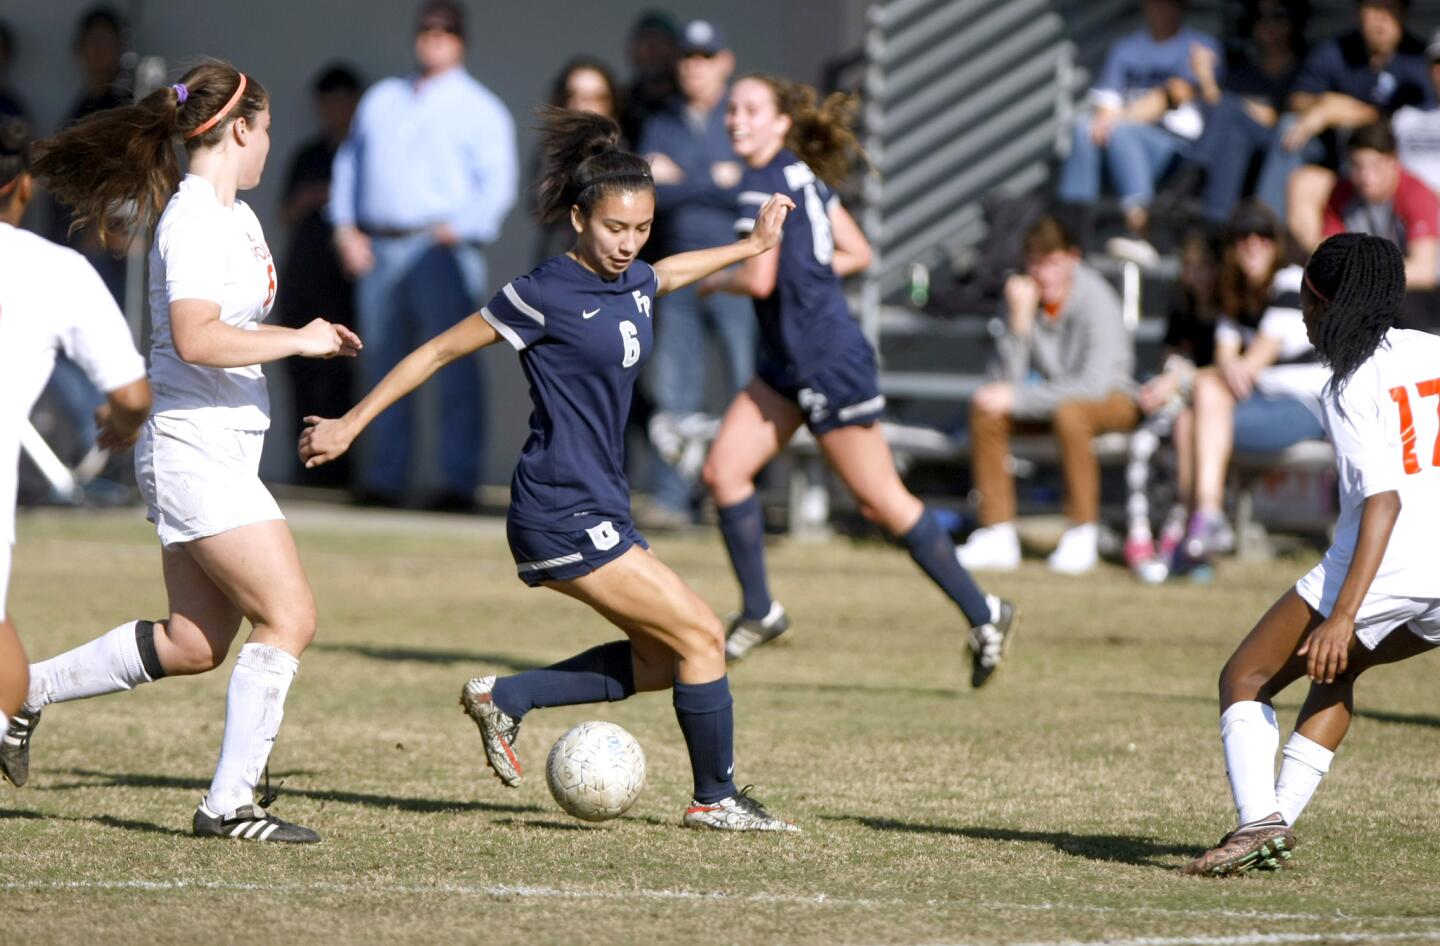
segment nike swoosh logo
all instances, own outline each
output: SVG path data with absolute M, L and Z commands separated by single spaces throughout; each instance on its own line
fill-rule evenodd
M 586 311 L 582 311 L 582 318 L 587 319 L 587 320 L 593 317 L 599 313 L 600 309 L 596 308 L 597 309 Z

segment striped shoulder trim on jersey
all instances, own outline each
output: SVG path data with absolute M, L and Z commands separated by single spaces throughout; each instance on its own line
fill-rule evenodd
M 755 226 L 755 222 L 754 218 L 742 217 L 736 220 L 734 224 L 734 230 L 738 233 L 749 233 L 753 231 Z
M 737 198 L 738 202 L 742 204 L 749 204 L 762 205 L 769 200 L 772 195 L 767 192 L 751 191 L 742 191 Z
M 541 325 L 545 325 L 545 315 L 530 305 L 522 299 L 511 283 L 507 283 L 503 289 L 503 293 L 515 308 Z
M 504 338 L 517 350 L 524 350 L 527 346 L 524 340 L 509 326 L 491 312 L 487 306 L 480 309 L 480 315 Z
M 583 560 L 583 553 L 576 552 L 571 554 L 541 561 L 518 563 L 517 568 L 519 572 L 539 571 L 575 563 Z

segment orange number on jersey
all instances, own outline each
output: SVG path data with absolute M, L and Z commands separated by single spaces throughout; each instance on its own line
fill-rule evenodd
M 276 273 L 273 261 L 267 262 L 267 267 L 268 287 L 267 296 L 264 306 L 268 308 L 274 301 L 276 294 Z
M 1417 382 L 1416 388 L 1421 397 L 1428 397 L 1440 395 L 1440 378 Z M 1432 466 L 1440 467 L 1440 433 L 1437 437 L 1432 453 Z M 1440 406 L 1437 406 L 1437 414 L 1440 414 Z
M 1403 468 L 1407 475 L 1419 473 L 1421 469 L 1415 449 L 1417 437 L 1414 425 L 1414 419 L 1407 388 L 1403 385 L 1389 389 L 1390 398 L 1398 405 L 1401 426 L 1402 458 Z M 1416 389 L 1421 397 L 1440 396 L 1440 377 L 1416 383 Z M 1432 449 L 1432 466 L 1440 468 L 1440 433 Z M 1436 413 L 1440 413 L 1439 406 Z

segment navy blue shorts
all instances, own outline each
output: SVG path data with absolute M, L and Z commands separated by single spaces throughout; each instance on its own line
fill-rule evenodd
M 590 528 L 573 531 L 545 531 L 526 528 L 507 520 L 507 536 L 520 579 L 533 588 L 547 581 L 573 579 L 589 573 L 622 555 L 635 545 L 648 550 L 648 544 L 627 518 L 617 521 L 605 520 Z
M 873 351 L 868 344 L 848 345 L 840 354 L 830 356 L 821 366 L 807 373 L 798 373 L 790 366 L 768 361 L 762 362 L 757 373 L 761 381 L 798 406 L 811 433 L 817 437 L 832 430 L 847 426 L 866 426 L 883 419 L 885 411 L 885 399 L 879 390 L 877 367 Z

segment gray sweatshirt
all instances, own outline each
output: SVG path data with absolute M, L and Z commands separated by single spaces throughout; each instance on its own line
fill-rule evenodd
M 997 341 L 997 357 L 991 375 L 1014 386 L 1014 416 L 1018 419 L 1041 419 L 1049 417 L 1062 401 L 1103 399 L 1113 392 L 1128 392 L 1134 390 L 1134 341 L 1124 325 L 1121 301 L 1113 287 L 1095 271 L 1082 263 L 1077 266 L 1072 290 L 1057 319 L 1051 319 L 1039 312 L 1029 336 L 1016 336 L 1007 329 Z

